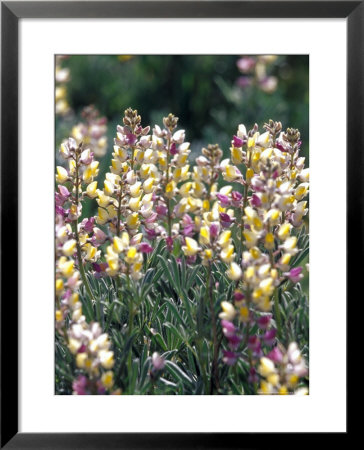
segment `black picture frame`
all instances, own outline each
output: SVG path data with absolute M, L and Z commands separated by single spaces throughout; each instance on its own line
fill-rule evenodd
M 347 295 L 346 302 L 348 314 L 348 299 L 359 300 L 354 298 L 362 264 L 354 264 L 355 256 L 363 257 L 363 183 L 362 179 L 364 139 L 364 37 L 363 33 L 364 15 L 364 1 L 198 1 L 194 2 L 174 1 L 169 2 L 147 1 L 43 2 L 1 2 L 1 232 L 1 438 L 0 447 L 8 449 L 125 449 L 151 448 L 155 449 L 172 448 L 176 449 L 193 448 L 259 448 L 263 440 L 281 439 L 281 448 L 285 447 L 285 437 L 274 436 L 268 433 L 138 433 L 69 433 L 59 434 L 18 432 L 18 378 L 14 374 L 18 374 L 18 326 L 13 319 L 18 317 L 18 239 L 18 143 L 18 23 L 21 18 L 184 18 L 347 18 L 347 225 Z M 349 436 L 349 415 L 347 409 L 347 433 L 339 433 L 335 438 L 337 443 Z M 300 444 L 311 439 L 310 433 L 304 433 L 300 439 Z M 8 345 L 9 335 L 13 345 Z M 338 125 L 333 124 L 333 132 Z M 348 356 L 351 350 L 348 344 Z

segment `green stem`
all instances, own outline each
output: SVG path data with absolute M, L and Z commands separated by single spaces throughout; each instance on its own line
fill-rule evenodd
M 72 222 L 73 230 L 75 235 L 77 252 L 78 263 L 79 269 L 83 283 L 90 298 L 94 301 L 96 300 L 93 295 L 86 276 L 82 261 L 82 257 L 81 248 L 78 231 L 78 220 L 77 215 L 79 199 L 79 167 L 78 154 L 76 151 L 75 167 L 76 165 L 76 179 L 75 192 L 76 214 L 76 220 Z
M 87 279 L 86 276 L 84 268 L 82 262 L 82 257 L 81 250 L 78 233 L 77 228 L 77 219 L 73 224 L 73 229 L 75 234 L 76 240 L 77 256 L 79 269 L 83 283 L 90 298 L 94 301 L 95 301 L 95 299 L 93 295 Z
M 246 183 L 244 186 L 244 195 L 242 211 L 241 220 L 241 235 L 240 256 L 242 262 L 243 250 L 243 241 L 244 235 L 243 237 L 244 227 L 244 211 L 247 205 L 247 199 L 248 195 L 249 185 L 248 181 L 246 179 Z M 246 171 L 250 168 L 251 162 L 251 157 L 252 153 L 253 152 L 249 151 L 248 162 L 247 160 L 246 167 Z
M 278 337 L 281 338 L 281 318 L 279 304 L 279 290 L 280 289 L 276 288 L 274 294 L 274 305 L 276 320 L 277 327 Z
M 209 297 L 210 309 L 212 323 L 213 345 L 213 360 L 211 370 L 210 390 L 210 394 L 214 394 L 214 388 L 219 389 L 218 364 L 218 349 L 217 330 L 216 319 L 214 309 L 212 287 L 212 282 L 213 282 L 211 270 L 211 265 L 210 263 L 207 270 L 208 272 L 206 286 L 207 296 Z
M 241 236 L 240 255 L 242 261 L 243 249 L 243 244 L 244 234 L 243 236 L 244 228 L 244 211 L 246 207 L 247 203 L 247 199 L 249 186 L 248 184 L 245 184 L 244 189 L 244 195 L 242 211 L 241 220 Z
M 132 333 L 133 329 L 134 315 L 133 301 L 133 297 L 131 294 L 130 298 L 129 309 L 128 330 L 128 337 L 131 338 Z M 128 356 L 128 371 L 131 376 L 132 372 L 132 346 L 131 344 Z M 130 295 L 130 277 L 128 272 L 127 274 L 127 282 L 129 293 Z
M 197 336 L 196 345 L 201 372 L 202 377 L 204 386 L 204 391 L 206 395 L 209 391 L 208 381 L 206 373 L 206 369 L 205 360 L 203 356 L 203 317 L 205 306 L 205 301 L 208 294 L 206 291 L 206 295 L 200 298 L 199 308 L 197 318 Z
M 252 353 L 251 349 L 248 348 L 249 337 L 250 333 L 250 320 L 248 320 L 246 324 L 246 331 L 245 335 L 244 344 L 247 348 L 249 367 L 252 368 L 253 366 L 253 362 Z M 250 292 L 248 290 L 246 297 L 247 306 L 249 310 L 249 308 L 251 300 L 250 296 Z M 255 394 L 257 391 L 257 386 L 256 382 L 253 383 L 253 388 Z
M 119 189 L 118 202 L 117 217 L 116 232 L 116 236 L 119 237 L 120 235 L 120 229 L 121 213 L 121 209 L 122 189 L 122 183 L 120 180 Z M 117 296 L 119 296 L 120 303 L 121 301 L 122 303 L 121 289 L 120 276 L 118 273 L 116 276 L 116 282 Z
M 170 137 L 168 137 L 167 144 L 167 160 L 166 179 L 166 187 L 168 186 L 169 182 L 170 159 Z M 171 216 L 170 205 L 170 201 L 169 197 L 166 196 L 167 203 L 168 217 L 168 236 L 171 237 L 172 233 L 172 225 Z

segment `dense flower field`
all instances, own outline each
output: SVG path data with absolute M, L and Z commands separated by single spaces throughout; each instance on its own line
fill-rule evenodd
M 143 125 L 137 111 L 129 108 L 117 128 L 110 169 L 102 183 L 96 180 L 99 170 L 99 158 L 103 158 L 102 132 L 94 144 L 90 128 L 103 125 L 90 110 L 86 111 L 88 125 L 76 127 L 68 140 L 59 149 L 65 164 L 57 167 L 55 202 L 56 273 L 55 278 L 55 362 L 57 394 L 193 394 L 308 394 L 308 297 L 299 283 L 308 272 L 307 258 L 309 241 L 307 232 L 309 172 L 300 153 L 300 131 L 292 128 L 283 129 L 281 123 L 269 120 L 260 131 L 257 124 L 249 131 L 241 123 L 231 140 L 230 159 L 223 159 L 223 150 L 216 144 L 205 147 L 195 161 L 189 161 L 190 145 L 175 116 L 170 114 L 152 129 Z M 82 210 L 84 202 L 97 202 L 98 210 L 96 217 L 83 217 Z

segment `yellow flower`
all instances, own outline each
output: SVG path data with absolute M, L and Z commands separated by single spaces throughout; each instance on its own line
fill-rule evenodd
M 264 296 L 268 296 L 272 295 L 274 290 L 273 279 L 270 277 L 267 278 L 260 282 L 259 287 L 261 289 Z
M 112 182 L 107 180 L 105 180 L 104 183 L 104 190 L 105 194 L 110 196 L 111 195 L 114 193 L 114 186 Z
M 202 226 L 200 230 L 199 240 L 200 244 L 207 245 L 211 244 L 210 243 L 210 232 L 209 227 L 205 226 Z
M 194 256 L 200 249 L 197 242 L 194 239 L 187 237 L 185 238 L 186 246 L 182 246 L 182 250 L 186 256 Z
M 248 168 L 246 172 L 246 180 L 249 184 L 254 175 L 254 172 L 252 168 Z
M 73 338 L 70 338 L 68 342 L 68 347 L 69 349 L 72 354 L 76 354 L 81 346 L 81 342 Z
M 83 250 L 86 251 L 85 258 L 85 260 L 90 261 L 95 261 L 98 257 L 100 253 L 101 252 L 98 252 L 96 247 L 93 246 L 89 243 L 88 243 L 83 246 Z
M 258 373 L 259 371 L 260 375 L 266 378 L 270 375 L 276 373 L 276 369 L 273 361 L 270 359 L 266 357 L 262 357 L 260 360 L 260 364 L 258 368 Z
M 208 262 L 212 259 L 213 255 L 213 253 L 211 249 L 205 249 L 202 254 L 202 260 L 203 258 L 202 264 L 204 265 L 208 265 Z
M 240 314 L 239 319 L 241 322 L 246 323 L 249 319 L 249 310 L 247 306 L 242 306 L 239 311 Z
M 232 321 L 234 318 L 236 314 L 236 311 L 234 307 L 230 302 L 225 301 L 221 302 L 222 311 L 219 315 L 220 318 L 228 321 Z
M 63 247 L 62 248 L 63 253 L 65 256 L 69 256 L 73 255 L 76 249 L 76 240 L 72 239 L 64 243 Z
M 101 381 L 103 385 L 106 389 L 110 389 L 113 387 L 114 383 L 114 375 L 112 371 L 108 371 L 102 374 Z
M 78 368 L 85 368 L 86 363 L 87 359 L 87 353 L 83 353 L 78 353 L 76 357 L 76 364 Z
M 267 376 L 267 381 L 273 386 L 277 386 L 279 382 L 279 375 L 275 373 Z
M 229 269 L 226 273 L 229 279 L 234 280 L 236 280 L 235 281 L 240 279 L 242 275 L 242 271 L 239 265 L 234 262 L 232 262 Z
M 220 235 L 217 242 L 221 247 L 225 247 L 225 246 L 229 245 L 231 236 L 231 231 L 229 230 L 224 230 Z
M 226 263 L 230 263 L 235 258 L 234 247 L 233 245 L 226 245 L 222 250 L 220 254 L 221 260 Z
M 266 249 L 270 250 L 274 248 L 274 237 L 273 233 L 270 232 L 266 234 L 265 239 L 264 245 Z
M 126 262 L 129 264 L 133 263 L 136 259 L 137 259 L 138 255 L 136 247 L 130 247 L 125 258 Z
M 98 195 L 96 191 L 97 189 L 97 181 L 93 181 L 87 186 L 86 191 L 87 195 L 91 198 L 95 198 Z
M 56 181 L 61 184 L 68 180 L 68 175 L 67 171 L 64 167 L 60 166 L 57 166 L 57 170 Z
M 98 215 L 96 219 L 96 220 L 99 225 L 103 225 L 106 224 L 109 219 L 109 216 L 107 211 L 103 208 L 98 208 Z
M 285 240 L 284 244 L 281 246 L 284 250 L 285 252 L 291 254 L 289 255 L 293 255 L 296 254 L 298 250 L 296 248 L 297 241 L 297 237 L 293 236 Z
M 295 195 L 296 200 L 300 200 L 307 195 L 309 184 L 307 183 L 302 183 L 296 188 Z
M 188 197 L 190 195 L 190 191 L 192 187 L 192 182 L 186 182 L 180 187 L 179 192 L 182 197 Z
M 131 269 L 131 277 L 135 280 L 139 280 L 142 276 L 141 269 L 142 271 L 142 262 L 137 262 L 133 264 L 132 265 L 130 269 Z
M 139 197 L 140 199 L 141 187 L 141 182 L 137 181 L 139 182 L 137 182 L 130 186 L 130 195 L 133 197 Z
M 243 155 L 242 150 L 241 148 L 231 147 L 231 159 L 234 164 L 240 164 L 242 161 Z
M 235 180 L 241 176 L 236 167 L 231 165 L 227 165 L 225 168 L 225 170 L 223 173 L 224 179 L 229 182 L 231 182 Z
M 283 241 L 284 240 L 289 236 L 292 225 L 288 223 L 285 223 L 280 226 L 280 227 L 277 234 L 278 234 L 279 239 Z
M 278 391 L 278 394 L 281 395 L 287 395 L 288 393 L 287 387 L 284 385 L 280 387 Z
M 165 191 L 166 195 L 168 198 L 172 198 L 174 196 L 176 188 L 176 184 L 172 179 L 166 186 Z
M 258 239 L 258 235 L 256 232 L 252 231 L 245 230 L 243 233 L 244 236 L 246 240 L 245 243 L 246 247 L 251 248 L 251 247 L 255 247 L 256 244 Z
M 78 305 L 79 301 L 79 294 L 76 292 L 72 294 L 69 300 L 69 305 L 71 308 L 75 308 Z
M 154 188 L 154 180 L 153 178 L 149 178 L 143 182 L 143 188 L 145 193 L 149 193 L 153 192 Z
M 139 210 L 141 205 L 141 195 L 138 197 L 134 198 L 130 198 L 129 203 L 129 207 L 132 211 L 136 211 L 135 212 Z
M 61 257 L 59 260 L 59 268 L 64 276 L 68 278 L 72 276 L 74 269 L 74 261 L 72 260 L 68 260 L 64 257 Z
M 273 392 L 273 386 L 269 383 L 262 379 L 260 387 L 259 394 L 272 394 Z
M 126 219 L 127 226 L 131 229 L 135 229 L 138 228 L 140 223 L 138 217 L 138 215 L 135 211 L 134 213 L 130 214 Z
M 62 279 L 57 279 L 56 282 L 56 293 L 59 294 L 63 291 L 64 287 L 64 283 Z
M 96 192 L 98 197 L 96 201 L 100 207 L 105 207 L 109 206 L 112 201 L 113 200 L 102 191 L 101 190 L 97 190 Z
M 103 367 L 106 369 L 111 369 L 114 365 L 114 352 L 110 351 L 103 350 L 99 352 L 99 356 L 102 367 Z
M 272 209 L 268 211 L 265 216 L 265 222 L 269 221 L 270 226 L 278 224 L 280 218 L 281 212 L 277 209 Z

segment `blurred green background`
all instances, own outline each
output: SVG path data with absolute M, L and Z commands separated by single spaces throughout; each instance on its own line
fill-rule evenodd
M 108 121 L 108 151 L 111 152 L 116 125 L 121 122 L 124 110 L 130 106 L 140 112 L 143 126 L 163 123 L 161 119 L 171 111 L 180 118 L 180 127 L 186 129 L 186 140 L 191 141 L 192 158 L 198 155 L 202 147 L 210 143 L 219 143 L 228 158 L 230 141 L 240 122 L 251 128 L 256 121 L 260 127 L 271 118 L 282 122 L 284 128 L 291 127 L 300 129 L 303 141 L 303 151 L 308 160 L 308 132 L 309 67 L 307 55 L 295 55 L 272 57 L 243 57 L 239 55 L 149 55 L 145 56 L 109 55 L 74 55 L 61 60 L 61 67 L 69 69 L 70 80 L 66 83 L 66 95 L 71 111 L 65 115 L 56 115 L 56 146 L 69 135 L 73 125 L 79 122 L 81 110 L 92 103 Z

